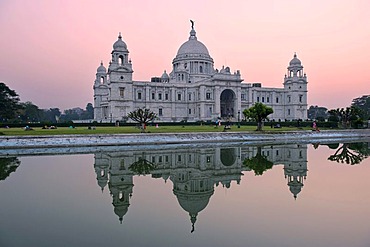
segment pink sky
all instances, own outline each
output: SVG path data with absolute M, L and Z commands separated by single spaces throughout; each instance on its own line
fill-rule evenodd
M 242 78 L 247 82 L 261 82 L 264 87 L 281 87 L 288 63 L 296 52 L 303 65 L 309 81 L 308 88 L 308 104 L 333 108 L 349 106 L 352 99 L 370 93 L 370 18 L 368 12 L 370 8 L 370 1 L 366 0 L 309 0 L 267 0 L 263 1 L 247 0 L 223 1 L 219 0 L 199 1 L 194 0 L 182 1 L 130 1 L 126 0 L 104 1 L 0 0 L 0 79 L 19 94 L 22 101 L 30 101 L 42 108 L 58 107 L 64 109 L 80 106 L 84 108 L 88 102 L 93 102 L 93 86 L 96 70 L 102 60 L 106 67 L 110 59 L 113 44 L 120 31 L 129 49 L 134 71 L 134 80 L 149 80 L 153 76 L 160 76 L 164 70 L 171 71 L 172 61 L 180 45 L 188 39 L 190 30 L 190 19 L 194 20 L 198 39 L 206 45 L 215 63 L 215 68 L 221 68 L 223 64 L 229 66 L 232 71 L 241 70 Z

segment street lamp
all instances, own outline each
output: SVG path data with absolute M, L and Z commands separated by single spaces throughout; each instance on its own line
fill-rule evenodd
M 240 128 L 240 109 L 238 112 L 238 128 Z

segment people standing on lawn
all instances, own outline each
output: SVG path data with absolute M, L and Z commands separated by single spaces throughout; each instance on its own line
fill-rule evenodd
M 320 131 L 318 127 L 317 128 L 317 124 L 316 121 L 313 121 L 313 131 L 318 131 L 319 132 Z

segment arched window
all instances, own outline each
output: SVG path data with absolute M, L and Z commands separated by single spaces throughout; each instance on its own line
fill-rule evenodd
M 118 64 L 121 65 L 123 64 L 124 58 L 121 54 L 118 58 Z
M 203 73 L 203 67 L 201 65 L 199 68 L 199 72 L 202 73 Z
M 184 74 L 181 75 L 181 80 L 184 81 Z
M 293 77 L 294 73 L 291 69 L 290 73 L 290 77 Z
M 121 192 L 120 190 L 119 195 L 118 197 L 120 201 L 124 201 L 124 195 L 122 191 Z
M 101 76 L 100 79 L 100 83 L 103 84 L 104 82 L 104 76 Z
M 206 92 L 206 99 L 209 100 L 211 99 L 211 93 L 210 92 Z

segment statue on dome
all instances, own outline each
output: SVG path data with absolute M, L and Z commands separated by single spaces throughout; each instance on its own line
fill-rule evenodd
M 192 20 L 190 20 L 191 24 L 191 28 L 194 29 L 194 21 Z

